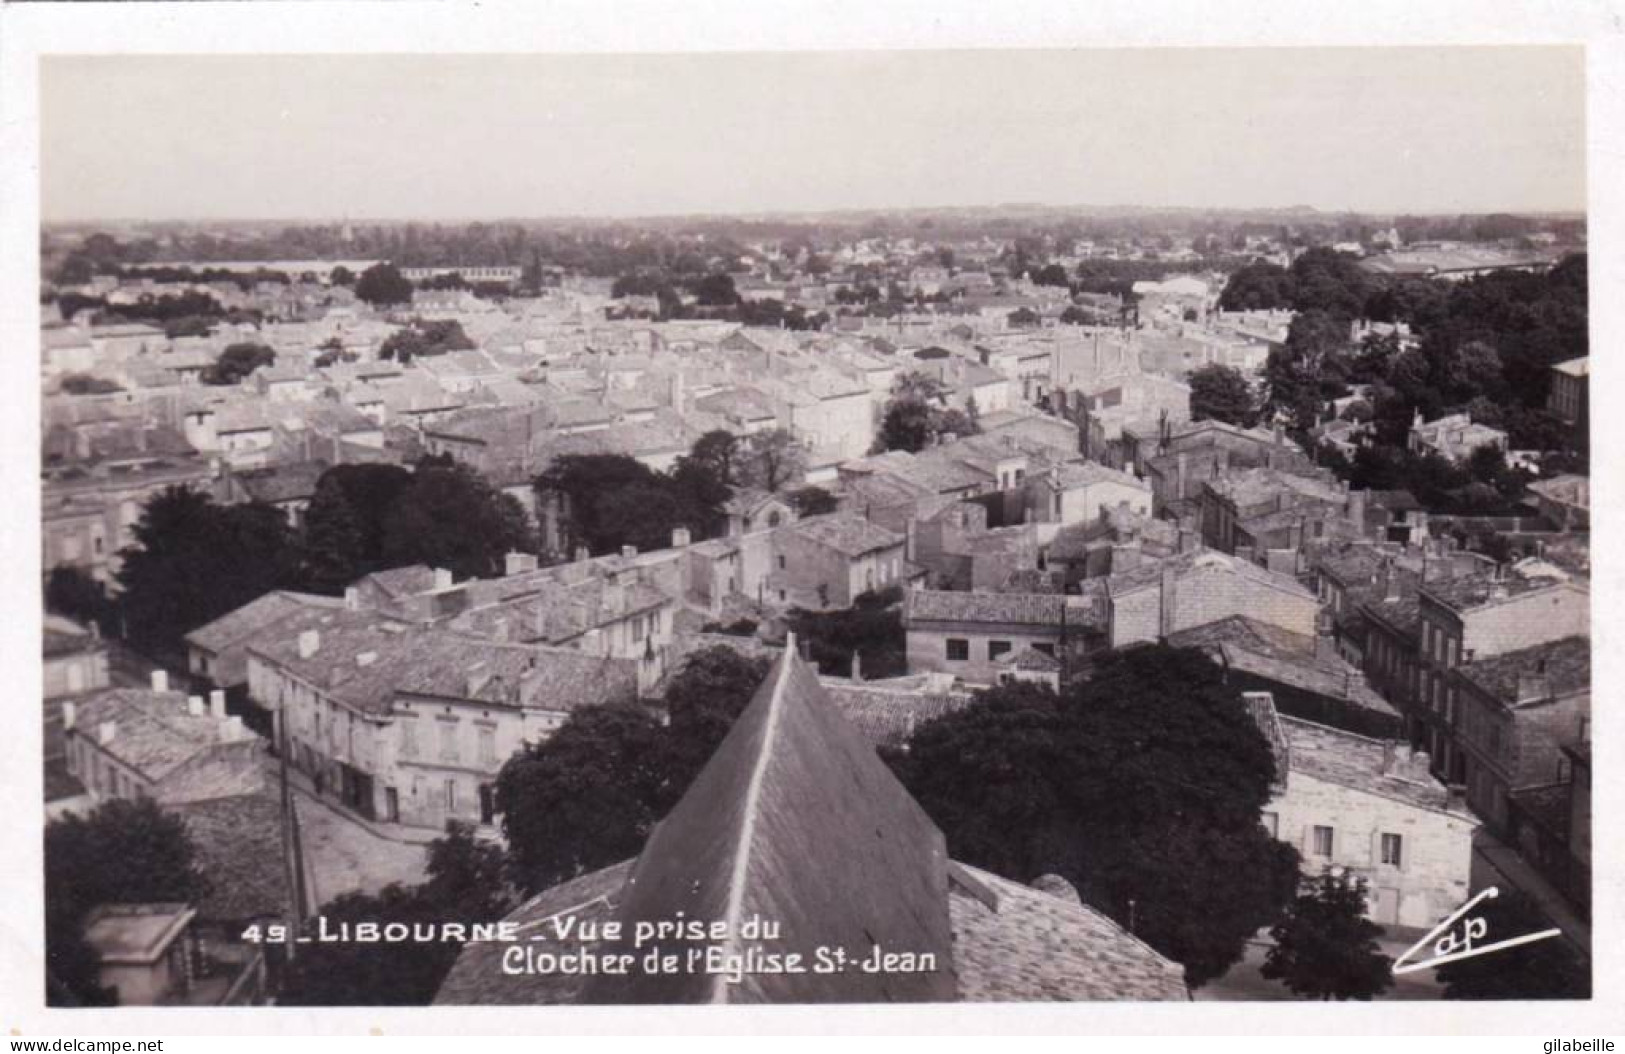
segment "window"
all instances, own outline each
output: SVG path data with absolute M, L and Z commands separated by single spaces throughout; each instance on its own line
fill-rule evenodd
M 401 721 L 401 754 L 405 757 L 414 757 L 418 754 L 417 731 L 417 725 L 416 718 Z
M 1035 642 L 1032 646 L 1035 650 L 1051 657 L 1055 656 L 1055 644 L 1050 642 Z
M 444 800 L 445 808 L 448 812 L 455 811 L 457 807 L 457 781 L 454 779 L 447 779 L 444 784 Z
M 1010 642 L 1006 641 L 990 641 L 988 644 L 988 659 L 991 661 L 1011 651 L 1012 646 Z
M 459 760 L 458 739 L 457 735 L 458 727 L 454 720 L 440 723 L 440 760 L 455 762 Z
M 785 569 L 787 564 L 786 557 L 782 554 L 777 557 L 778 568 Z
M 1383 833 L 1380 838 L 1381 856 L 1381 863 L 1389 866 L 1400 867 L 1402 863 L 1402 836 L 1397 834 Z
M 480 762 L 485 765 L 493 765 L 496 761 L 495 729 L 490 727 L 482 727 L 478 729 L 479 749 Z
M 779 511 L 774 511 L 769 514 L 768 521 L 768 527 L 773 528 L 778 527 L 782 521 L 782 515 Z M 781 558 L 781 567 L 782 565 L 782 556 Z
M 967 661 L 969 657 L 969 640 L 954 638 L 946 639 L 946 658 L 950 661 Z
M 645 622 L 642 618 L 637 618 L 632 621 L 632 638 L 634 642 L 640 642 L 644 639 L 645 633 Z
M 1278 837 L 1279 821 L 1278 814 L 1273 812 L 1263 812 L 1261 815 L 1261 822 L 1272 838 Z
M 1328 826 L 1318 826 L 1313 826 L 1312 837 L 1312 851 L 1313 855 L 1330 859 L 1333 854 L 1333 828 Z

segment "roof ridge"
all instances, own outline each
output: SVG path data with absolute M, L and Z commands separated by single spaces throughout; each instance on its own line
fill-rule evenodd
M 727 904 L 724 917 L 726 924 L 724 950 L 730 957 L 737 949 L 745 883 L 757 827 L 761 789 L 772 754 L 782 708 L 782 699 L 791 665 L 796 659 L 794 631 L 787 634 L 785 648 L 780 658 L 770 699 L 767 720 L 749 781 L 739 837 L 730 874 Z M 713 989 L 710 1002 L 727 1003 L 728 979 L 726 972 L 713 974 Z

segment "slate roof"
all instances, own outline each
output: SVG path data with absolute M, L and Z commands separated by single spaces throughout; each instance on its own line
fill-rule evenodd
M 1427 583 L 1422 589 L 1423 593 L 1447 607 L 1460 612 L 1493 605 L 1529 593 L 1545 589 L 1582 588 L 1545 577 L 1526 577 L 1514 574 L 1505 574 L 1498 581 L 1485 574 L 1469 574 Z
M 1590 690 L 1591 684 L 1591 643 L 1588 637 L 1575 636 L 1462 664 L 1455 668 L 1455 672 L 1494 698 L 1510 705 L 1516 705 L 1520 677 L 1524 675 L 1543 674 L 1553 695 L 1558 697 Z
M 782 926 L 775 942 L 723 942 L 735 953 L 755 946 L 781 953 L 834 945 L 862 957 L 872 945 L 934 956 L 936 970 L 916 973 L 748 974 L 736 985 L 705 974 L 624 975 L 510 974 L 501 969 L 502 943 L 468 944 L 436 996 L 436 1004 L 855 1002 L 1056 999 L 1185 999 L 1181 969 L 1073 898 L 1031 889 L 948 861 L 941 834 L 885 768 L 871 746 L 831 705 L 818 681 L 790 648 L 786 651 L 688 793 L 655 831 L 638 859 L 578 877 L 535 896 L 510 916 L 523 941 L 545 936 L 547 952 L 573 952 L 580 943 L 557 939 L 552 920 L 619 921 L 624 925 L 678 917 L 706 921 L 759 915 Z M 712 942 L 655 941 L 665 951 L 714 946 Z

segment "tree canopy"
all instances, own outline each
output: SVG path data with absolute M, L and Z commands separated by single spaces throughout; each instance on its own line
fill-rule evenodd
M 320 912 L 334 930 L 342 923 L 473 924 L 497 921 L 510 910 L 514 902 L 504 878 L 503 853 L 499 847 L 479 841 L 469 825 L 453 821 L 446 834 L 429 845 L 425 882 L 411 887 L 394 882 L 376 893 L 354 892 L 339 896 L 323 906 Z M 324 1006 L 429 1005 L 463 947 L 458 942 L 428 941 L 385 943 L 354 941 L 313 941 L 299 945 L 298 955 L 289 965 L 278 1001 L 284 1005 Z
M 221 386 L 238 384 L 260 367 L 274 364 L 276 360 L 275 351 L 266 345 L 250 342 L 239 342 L 227 346 L 221 353 L 214 364 L 204 369 L 201 379 L 205 384 Z
M 1235 368 L 1213 363 L 1201 367 L 1191 372 L 1186 380 L 1191 389 L 1190 404 L 1192 419 L 1198 421 L 1211 419 L 1244 428 L 1251 428 L 1257 422 L 1257 412 L 1253 392 L 1245 377 Z
M 1270 798 L 1274 767 L 1269 747 L 1223 672 L 1198 651 L 1145 645 L 1104 657 L 1088 680 L 1069 685 L 1062 695 L 1033 685 L 1006 685 L 983 692 L 975 704 L 920 726 L 895 764 L 904 783 L 946 834 L 952 857 L 1025 883 L 1050 872 L 1072 881 L 1082 898 L 1185 967 L 1188 984 L 1199 987 L 1237 962 L 1251 934 L 1274 921 L 1297 887 L 1297 853 L 1269 836 L 1259 819 Z
M 45 836 L 46 987 L 48 1005 L 111 1005 L 115 994 L 101 989 L 95 955 L 83 938 L 84 919 L 92 908 L 105 903 L 194 902 L 209 892 L 209 882 L 197 865 L 196 851 L 183 820 L 161 810 L 152 799 L 135 802 L 115 799 L 105 802 L 86 815 L 71 814 L 47 824 Z
M 1260 972 L 1265 979 L 1278 980 L 1297 996 L 1323 1000 L 1367 1000 L 1393 986 L 1392 960 L 1382 952 L 1376 941 L 1385 931 L 1366 917 L 1367 895 L 1364 881 L 1346 873 L 1329 870 L 1318 877 L 1305 879 L 1298 896 L 1270 931 L 1274 943 Z
M 505 764 L 497 779 L 496 802 L 508 842 L 512 881 L 530 892 L 634 856 L 652 828 L 681 797 L 766 676 L 768 661 L 745 657 L 728 648 L 717 646 L 692 654 L 668 684 L 664 702 L 671 718 L 668 729 L 649 708 L 633 704 L 586 707 L 575 711 L 549 739 L 528 745 Z
M 356 296 L 374 307 L 390 306 L 411 303 L 413 286 L 392 263 L 377 263 L 367 268 L 356 281 L 354 288 Z

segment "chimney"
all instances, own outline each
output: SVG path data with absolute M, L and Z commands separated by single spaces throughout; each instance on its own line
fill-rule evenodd
M 224 742 L 236 742 L 246 738 L 247 732 L 240 716 L 233 715 L 225 720 L 221 729 L 221 737 Z
M 344 598 L 345 606 L 348 610 L 360 610 L 361 606 L 361 596 L 359 588 L 355 586 L 348 586 L 345 590 Z
M 505 576 L 511 576 L 537 570 L 538 564 L 537 557 L 533 554 L 518 552 L 508 552 L 505 557 Z
M 187 713 L 193 717 L 202 717 L 205 712 L 204 698 L 199 695 L 190 695 L 187 699 Z
M 1391 775 L 1395 772 L 1396 760 L 1396 742 L 1386 740 L 1383 744 L 1382 767 L 1380 772 L 1384 775 Z
M 1543 701 L 1552 697 L 1552 690 L 1550 680 L 1545 668 L 1545 661 L 1541 660 L 1534 670 L 1523 670 L 1519 672 L 1517 681 L 1515 705 L 1520 706 Z
M 116 723 L 113 721 L 101 721 L 98 727 L 98 744 L 105 745 L 109 743 L 116 737 Z
M 75 728 L 76 716 L 76 704 L 70 701 L 61 704 L 62 723 L 64 730 L 70 730 Z
M 452 572 L 448 569 L 442 568 L 433 568 L 433 589 L 437 590 L 443 590 L 451 588 L 454 583 Z
M 855 683 L 861 683 L 863 679 L 861 664 L 861 651 L 854 649 L 851 660 L 851 680 Z
M 1182 499 L 1187 496 L 1186 492 L 1188 471 L 1188 456 L 1186 452 L 1182 451 L 1176 454 L 1176 497 Z
M 1428 752 L 1423 750 L 1413 750 L 1410 756 L 1409 773 L 1396 773 L 1412 780 L 1420 782 L 1427 782 L 1431 780 L 1431 758 Z
M 301 659 L 308 659 L 316 655 L 319 650 L 320 644 L 319 630 L 309 629 L 301 632 L 298 639 L 298 654 Z
M 1367 491 L 1350 489 L 1348 493 L 1347 513 L 1349 521 L 1358 529 L 1364 530 L 1367 500 L 1368 495 Z
M 1171 560 L 1164 560 L 1160 570 L 1159 637 L 1164 640 L 1176 631 L 1177 581 L 1177 572 Z
M 687 548 L 691 543 L 691 532 L 688 527 L 680 526 L 672 529 L 671 543 L 671 547 L 675 549 L 680 549 Z
M 620 554 L 623 559 L 634 559 L 638 554 L 638 550 L 636 546 L 628 545 L 622 545 Z
M 223 719 L 227 718 L 226 701 L 226 691 L 219 689 L 210 691 L 209 700 L 210 713 L 217 719 Z
M 165 692 L 169 691 L 169 684 L 168 671 L 161 669 L 154 669 L 151 673 L 151 689 L 155 692 Z
M 578 546 L 574 548 L 573 561 L 577 563 L 585 562 L 591 559 L 591 555 L 589 549 L 585 546 Z

